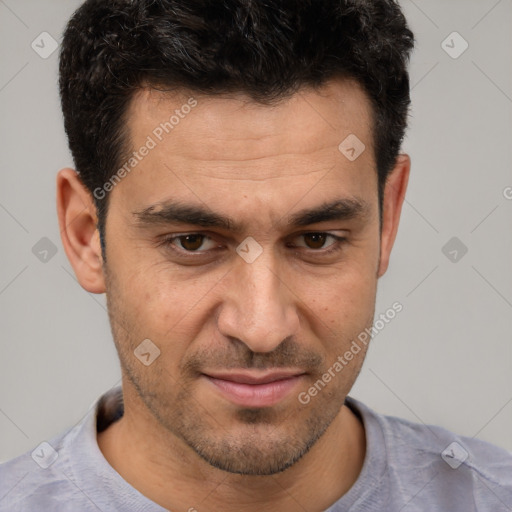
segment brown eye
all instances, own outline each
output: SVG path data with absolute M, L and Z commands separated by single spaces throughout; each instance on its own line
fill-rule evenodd
M 312 254 L 325 255 L 341 250 L 346 240 L 345 237 L 338 236 L 328 232 L 310 232 L 301 234 L 296 237 L 296 242 L 290 245 L 290 246 L 307 250 Z
M 327 237 L 327 233 L 310 233 L 303 235 L 305 244 L 308 248 L 315 249 L 319 249 L 323 247 L 326 241 Z
M 178 237 L 177 238 L 179 241 L 182 248 L 188 251 L 195 251 L 199 249 L 202 245 L 206 236 L 199 234 L 189 234 L 191 235 L 186 235 Z
M 221 249 L 218 243 L 208 235 L 200 233 L 186 233 L 186 234 L 166 236 L 162 241 L 162 245 L 171 249 L 180 256 L 191 256 L 195 253 L 194 257 L 203 256 L 207 254 L 211 254 L 215 249 Z

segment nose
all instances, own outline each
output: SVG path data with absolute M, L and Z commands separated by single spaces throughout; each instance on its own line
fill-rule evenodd
M 217 321 L 219 330 L 223 335 L 235 338 L 244 343 L 251 351 L 261 353 L 273 351 L 277 346 L 290 336 L 297 334 L 299 327 L 299 317 L 295 306 L 296 298 L 292 291 L 293 287 L 289 277 L 279 273 L 280 269 L 277 261 L 266 250 L 255 262 L 247 263 L 241 259 L 237 262 L 226 283 L 227 288 Z

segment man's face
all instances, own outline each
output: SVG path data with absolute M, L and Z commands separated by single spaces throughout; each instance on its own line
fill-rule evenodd
M 197 106 L 182 108 L 190 97 L 143 91 L 134 98 L 127 118 L 133 151 L 153 140 L 155 146 L 111 192 L 106 228 L 106 258 L 107 298 L 113 332 L 125 378 L 125 396 L 138 396 L 148 409 L 130 413 L 144 415 L 160 430 L 180 439 L 216 468 L 246 474 L 273 474 L 290 466 L 309 450 L 338 414 L 362 364 L 366 350 L 361 350 L 308 404 L 299 399 L 373 321 L 380 248 L 377 183 L 368 99 L 354 83 L 335 81 L 320 91 L 304 90 L 276 107 L 258 105 L 242 96 L 227 98 L 194 96 Z M 348 135 L 355 134 L 367 147 L 353 162 L 337 148 Z M 146 367 L 133 352 L 146 338 L 160 350 L 160 356 Z M 157 129 L 177 111 L 180 119 L 168 133 Z

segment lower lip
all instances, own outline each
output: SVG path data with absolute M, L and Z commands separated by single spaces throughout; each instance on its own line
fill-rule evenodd
M 236 405 L 248 407 L 268 407 L 276 404 L 290 394 L 293 389 L 301 381 L 303 376 L 297 376 L 262 384 L 246 384 L 214 378 L 209 376 L 205 376 L 221 393 L 223 396 Z

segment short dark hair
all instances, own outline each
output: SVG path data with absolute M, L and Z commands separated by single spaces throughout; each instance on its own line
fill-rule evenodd
M 374 155 L 378 174 L 379 202 L 381 206 L 385 181 L 397 158 L 406 128 L 410 101 L 407 65 L 415 41 L 397 1 L 387 0 L 86 0 L 73 15 L 66 28 L 60 54 L 60 92 L 66 132 L 76 168 L 82 181 L 91 193 L 108 182 L 123 162 L 123 157 L 130 151 L 125 115 L 134 92 L 148 85 L 211 95 L 242 92 L 255 101 L 266 104 L 288 97 L 303 87 L 317 87 L 336 77 L 354 78 L 368 95 L 372 107 Z M 108 204 L 108 195 L 99 200 L 94 194 L 99 230 L 102 235 Z

